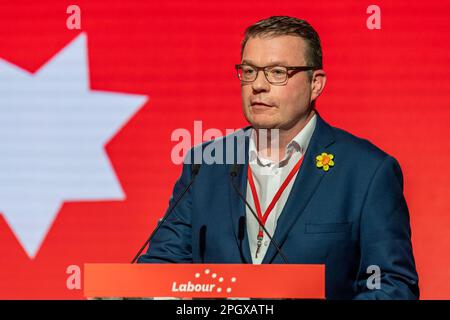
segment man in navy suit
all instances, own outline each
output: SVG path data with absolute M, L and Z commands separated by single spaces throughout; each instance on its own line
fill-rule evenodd
M 304 20 L 278 15 L 261 21 L 247 28 L 242 47 L 242 62 L 236 67 L 242 87 L 243 113 L 251 126 L 228 136 L 208 142 L 193 149 L 186 159 L 181 176 L 175 185 L 169 209 L 195 176 L 195 180 L 166 221 L 161 224 L 146 253 L 138 259 L 140 263 L 270 263 L 326 264 L 326 297 L 330 299 L 417 299 L 419 295 L 418 279 L 413 254 L 408 210 L 403 193 L 403 179 L 400 167 L 396 160 L 369 142 L 327 124 L 316 111 L 315 102 L 323 90 L 326 82 L 326 75 L 322 67 L 322 52 L 319 38 L 315 30 Z M 206 149 L 233 161 L 202 164 L 198 175 L 191 162 L 194 154 L 202 153 Z M 372 280 L 375 272 L 376 277 L 375 286 Z M 228 158 L 231 146 L 233 155 Z

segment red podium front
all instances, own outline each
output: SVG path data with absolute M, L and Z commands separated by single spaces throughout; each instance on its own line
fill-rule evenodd
M 89 297 L 162 297 L 198 298 L 231 298 L 235 297 L 258 298 L 294 298 L 325 299 L 325 265 L 293 264 L 281 264 L 277 265 L 267 264 L 262 265 L 242 264 L 84 264 L 84 296 Z

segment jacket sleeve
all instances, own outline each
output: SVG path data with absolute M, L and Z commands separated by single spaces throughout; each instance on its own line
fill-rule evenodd
M 400 166 L 394 158 L 387 155 L 376 171 L 369 186 L 363 206 L 361 215 L 360 232 L 360 267 L 355 285 L 356 294 L 355 299 L 419 299 L 418 275 L 416 270 L 411 241 L 411 234 L 409 214 L 406 202 L 403 193 L 403 178 Z M 374 286 L 377 282 L 372 270 L 380 269 L 379 286 Z
M 164 223 L 160 227 L 154 236 L 148 248 L 147 253 L 138 258 L 138 263 L 192 263 L 192 246 L 191 241 L 192 237 L 191 214 L 192 208 L 191 187 L 182 198 L 176 207 Z M 181 195 L 192 179 L 192 165 L 187 164 L 185 159 L 183 166 L 182 173 L 175 185 L 173 191 L 166 214 L 174 204 L 175 200 Z

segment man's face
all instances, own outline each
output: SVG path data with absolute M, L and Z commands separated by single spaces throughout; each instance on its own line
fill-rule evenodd
M 307 72 L 296 72 L 285 85 L 273 85 L 269 83 L 261 70 L 253 83 L 242 83 L 242 91 L 243 111 L 246 118 L 254 128 L 258 128 L 288 130 L 294 127 L 309 115 L 311 101 L 318 97 L 313 88 L 314 81 L 310 83 Z M 245 46 L 242 57 L 242 63 L 260 67 L 269 66 L 306 66 L 305 54 L 306 44 L 302 38 L 294 36 L 277 36 L 275 37 L 262 37 L 250 38 Z

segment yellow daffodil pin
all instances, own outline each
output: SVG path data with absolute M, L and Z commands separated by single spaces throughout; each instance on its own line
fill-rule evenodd
M 332 154 L 328 154 L 324 152 L 319 155 L 316 156 L 316 166 L 317 168 L 321 168 L 325 171 L 328 171 L 330 167 L 334 167 L 334 163 L 333 158 L 334 160 L 334 155 Z

